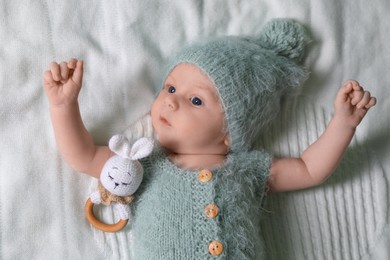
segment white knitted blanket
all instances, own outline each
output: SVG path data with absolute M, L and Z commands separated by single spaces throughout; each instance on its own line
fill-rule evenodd
M 269 259 L 390 259 L 390 220 L 389 216 L 390 142 L 390 73 L 390 2 L 386 0 L 363 1 L 311 0 L 292 1 L 278 0 L 224 0 L 204 1 L 194 0 L 172 1 L 168 0 L 120 1 L 22 1 L 0 0 L 0 259 L 131 259 L 131 234 L 129 225 L 123 233 L 105 234 L 93 229 L 85 219 L 83 208 L 88 195 L 97 185 L 96 181 L 69 168 L 58 154 L 48 112 L 48 103 L 42 88 L 42 74 L 52 60 L 60 61 L 75 57 L 85 60 L 84 86 L 80 98 L 81 111 L 86 125 L 98 143 L 105 144 L 112 135 L 120 132 L 146 112 L 161 84 L 160 78 L 165 59 L 186 43 L 206 36 L 250 34 L 258 32 L 265 21 L 275 17 L 291 17 L 307 25 L 315 36 L 306 63 L 313 73 L 300 92 L 300 97 L 287 104 L 278 122 L 260 143 L 278 155 L 297 155 L 322 132 L 331 114 L 333 98 L 340 84 L 348 78 L 356 78 L 378 98 L 378 104 L 369 114 L 358 130 L 355 138 L 336 173 L 323 186 L 303 191 L 269 196 L 263 223 L 264 237 Z M 98 215 L 108 221 L 114 217 L 112 209 L 103 209 Z

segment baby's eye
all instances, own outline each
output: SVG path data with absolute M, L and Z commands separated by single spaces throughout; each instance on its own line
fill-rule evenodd
M 193 105 L 197 106 L 201 106 L 203 103 L 201 99 L 197 97 L 193 97 L 190 99 Z
M 111 180 L 115 179 L 109 174 L 111 173 L 108 173 L 108 176 L 110 179 Z
M 176 92 L 176 88 L 173 86 L 169 86 L 168 88 L 168 92 L 172 94 Z
M 123 185 L 125 186 L 130 185 L 130 183 L 126 183 L 122 182 L 122 186 Z

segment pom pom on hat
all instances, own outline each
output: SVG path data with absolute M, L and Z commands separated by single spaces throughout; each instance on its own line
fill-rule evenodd
M 305 52 L 305 48 L 308 42 L 309 42 L 309 38 L 303 26 L 296 22 L 288 19 L 274 19 L 265 25 L 262 30 L 259 36 L 256 40 L 258 41 L 259 45 L 266 49 L 272 50 L 274 52 L 278 55 L 283 56 L 296 61 L 297 62 L 302 62 Z
M 280 100 L 284 93 L 292 88 L 300 86 L 306 79 L 309 72 L 301 65 L 309 39 L 303 27 L 294 21 L 286 19 L 275 19 L 266 24 L 260 34 L 254 37 L 243 37 L 235 36 L 221 37 L 198 43 L 189 46 L 175 56 L 168 65 L 166 76 L 176 66 L 181 63 L 185 63 L 194 65 L 203 71 L 214 85 L 218 94 L 225 113 L 227 128 L 230 138 L 230 152 L 252 150 L 255 141 L 277 115 L 280 109 Z

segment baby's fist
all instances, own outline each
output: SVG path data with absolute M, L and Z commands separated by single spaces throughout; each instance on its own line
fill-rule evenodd
M 66 105 L 74 103 L 77 99 L 82 84 L 83 70 L 83 62 L 75 59 L 71 59 L 67 62 L 62 62 L 59 64 L 55 62 L 52 62 L 49 69 L 44 72 L 44 85 L 46 93 L 49 99 L 51 105 L 58 106 Z
M 348 80 L 350 81 L 345 82 L 338 92 L 334 102 L 335 112 L 335 117 L 337 117 L 349 126 L 353 128 L 356 128 L 362 120 L 366 114 L 368 110 L 376 104 L 376 98 L 371 96 L 370 92 L 363 89 L 357 81 L 353 80 Z

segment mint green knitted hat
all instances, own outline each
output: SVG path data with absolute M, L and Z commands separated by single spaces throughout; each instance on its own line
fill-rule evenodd
M 276 116 L 280 109 L 280 101 L 283 94 L 292 88 L 300 86 L 307 77 L 308 73 L 302 65 L 305 49 L 309 39 L 303 27 L 296 22 L 286 19 L 275 19 L 266 24 L 260 34 L 254 37 L 239 37 L 235 36 L 215 38 L 189 46 L 175 56 L 168 67 L 168 72 L 181 63 L 188 63 L 197 66 L 210 78 L 217 90 L 224 110 L 227 124 L 227 129 L 230 136 L 230 148 L 232 152 L 239 151 L 246 151 L 252 149 L 254 142 Z

